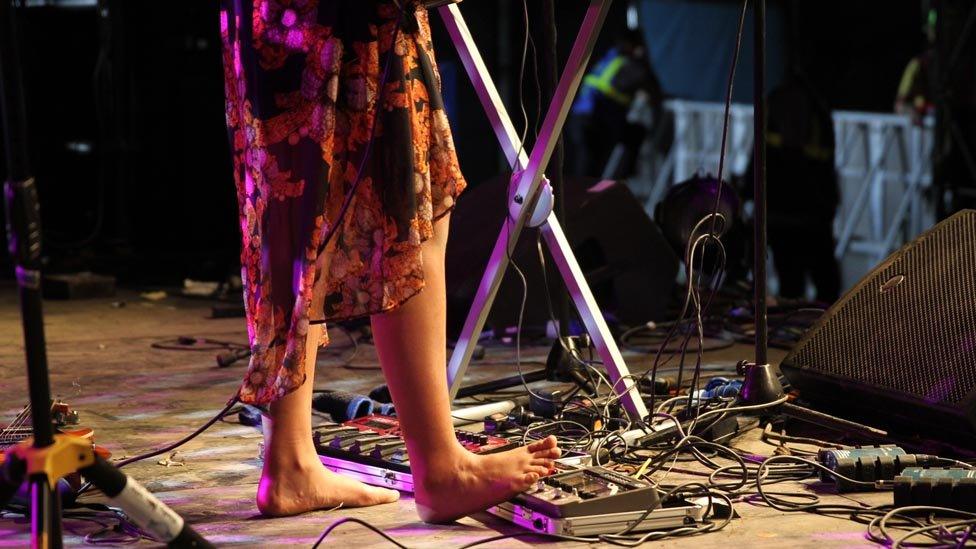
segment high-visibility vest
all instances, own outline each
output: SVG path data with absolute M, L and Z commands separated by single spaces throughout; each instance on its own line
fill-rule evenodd
M 617 55 L 602 67 L 598 67 L 598 71 L 585 76 L 583 85 L 593 88 L 610 99 L 624 106 L 629 106 L 632 100 L 632 95 L 624 93 L 616 89 L 613 85 L 613 81 L 616 76 L 627 60 L 623 55 Z

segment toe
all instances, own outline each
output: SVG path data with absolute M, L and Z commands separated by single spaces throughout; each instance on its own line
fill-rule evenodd
M 557 441 L 554 436 L 550 435 L 544 439 L 537 441 L 533 443 L 528 446 L 529 451 L 535 453 L 553 449 L 557 449 Z
M 399 491 L 376 487 L 371 487 L 370 489 L 373 500 L 378 504 L 391 503 L 396 501 L 399 499 L 400 495 Z
M 533 452 L 532 455 L 533 459 L 547 459 L 552 460 L 558 458 L 561 454 L 561 450 L 558 448 L 549 448 Z
M 531 474 L 535 474 L 539 478 L 549 475 L 550 468 L 543 466 L 531 466 L 526 469 L 526 471 Z
M 539 480 L 542 476 L 537 472 L 527 472 L 522 477 L 521 482 L 513 482 L 512 489 L 515 491 L 525 491 Z

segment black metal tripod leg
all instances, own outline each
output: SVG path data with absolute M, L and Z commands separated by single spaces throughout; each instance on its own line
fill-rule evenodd
M 133 479 L 100 457 L 96 457 L 95 464 L 80 470 L 81 474 L 95 486 L 108 496 L 113 504 L 123 509 L 128 516 L 140 527 L 166 542 L 169 548 L 206 548 L 215 547 L 195 531 L 177 514 Z
M 787 416 L 844 433 L 850 433 L 875 439 L 880 439 L 889 435 L 886 431 L 870 426 L 841 418 L 786 402 L 781 405 L 779 410 Z

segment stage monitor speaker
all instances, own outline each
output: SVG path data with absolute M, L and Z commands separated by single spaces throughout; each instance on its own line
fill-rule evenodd
M 803 399 L 843 415 L 847 413 L 898 435 L 968 447 L 976 446 L 976 210 L 964 210 L 940 223 L 885 260 L 845 295 L 807 332 L 781 364 L 781 370 Z
M 651 320 L 664 320 L 680 263 L 659 229 L 625 184 L 591 178 L 567 178 L 564 191 L 566 215 L 565 232 L 587 280 L 605 315 L 624 324 L 633 325 Z M 448 332 L 453 339 L 460 332 L 507 212 L 508 178 L 500 177 L 471 188 L 462 195 L 452 216 L 450 237 L 447 252 Z M 545 296 L 546 281 L 543 277 L 533 231 L 527 231 L 512 254 L 513 261 L 526 276 L 528 289 L 524 326 L 532 328 L 545 325 L 550 316 Z M 485 328 L 499 332 L 517 324 L 523 289 L 515 270 L 510 268 L 504 278 Z M 565 289 L 547 252 L 546 259 L 550 268 L 548 281 L 553 302 Z

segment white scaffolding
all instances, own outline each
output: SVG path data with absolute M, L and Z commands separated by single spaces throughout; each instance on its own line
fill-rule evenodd
M 929 195 L 932 181 L 933 120 L 927 119 L 922 126 L 914 124 L 908 116 L 880 113 L 837 111 L 833 113 L 837 165 L 842 201 L 835 222 L 836 254 L 842 265 L 845 287 L 849 287 L 880 261 L 935 223 L 935 218 Z M 630 181 L 631 187 L 644 201 L 649 213 L 672 184 L 686 180 L 697 172 L 717 173 L 724 105 L 718 103 L 672 100 L 665 103 L 665 109 L 674 121 L 673 141 L 669 151 L 653 160 L 640 163 L 637 176 Z M 752 105 L 732 104 L 727 155 L 728 175 L 742 175 L 748 167 L 752 152 Z M 641 155 L 645 159 L 654 157 L 653 153 Z M 648 144 L 645 153 L 655 147 Z

